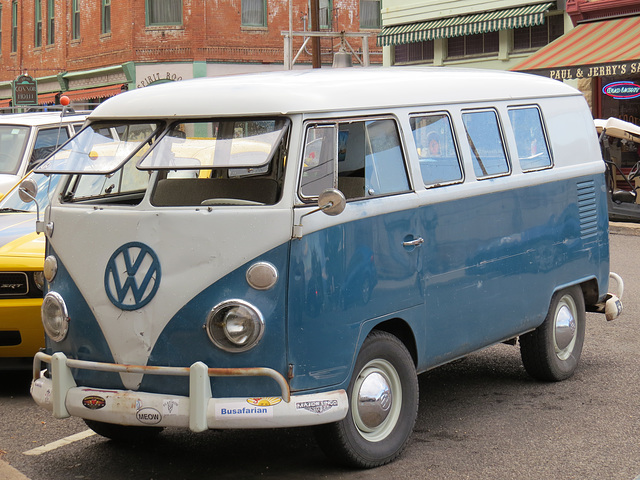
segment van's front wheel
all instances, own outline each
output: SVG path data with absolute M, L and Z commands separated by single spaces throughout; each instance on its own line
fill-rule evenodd
M 578 285 L 558 292 L 553 295 L 550 308 L 546 318 L 542 325 L 533 331 L 520 337 L 521 355 L 524 367 L 531 376 L 540 380 L 551 381 L 559 381 L 570 377 L 574 372 L 579 362 L 584 341 L 586 318 L 585 304 L 582 290 Z
M 388 333 L 374 331 L 366 339 L 357 358 L 353 376 L 348 387 L 349 411 L 345 419 L 339 422 L 316 427 L 316 437 L 321 448 L 329 457 L 344 464 L 361 468 L 370 468 L 389 463 L 401 454 L 408 442 L 416 420 L 418 403 L 418 384 L 414 363 L 405 346 L 394 336 Z

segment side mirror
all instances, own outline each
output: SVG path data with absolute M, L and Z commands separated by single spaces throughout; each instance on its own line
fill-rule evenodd
M 19 187 L 18 195 L 22 201 L 26 203 L 35 202 L 36 206 L 36 211 L 37 215 L 36 222 L 36 233 L 44 233 L 45 229 L 44 222 L 40 220 L 40 207 L 36 199 L 38 188 L 37 183 L 31 178 L 23 180 Z M 53 231 L 51 226 L 50 233 Z
M 19 187 L 18 195 L 23 202 L 28 203 L 34 201 L 38 191 L 38 187 L 36 182 L 31 178 L 23 180 Z
M 611 193 L 613 201 L 619 204 L 622 203 L 635 203 L 636 201 L 637 195 L 635 191 L 616 190 Z
M 293 226 L 293 238 L 301 239 L 303 235 L 302 219 L 308 215 L 321 211 L 330 216 L 336 216 L 343 212 L 346 206 L 346 200 L 344 195 L 341 191 L 331 188 L 323 191 L 318 198 L 318 208 L 304 214 L 300 218 L 299 223 Z
M 331 188 L 325 190 L 319 195 L 318 202 L 318 206 L 321 211 L 330 216 L 334 216 L 338 215 L 344 211 L 346 204 L 346 200 L 344 194 L 339 190 Z

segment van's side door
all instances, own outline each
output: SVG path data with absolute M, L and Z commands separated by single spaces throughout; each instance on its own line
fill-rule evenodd
M 423 310 L 423 291 L 420 253 L 422 237 L 416 211 L 417 197 L 410 186 L 404 152 L 396 120 L 392 118 L 372 118 L 306 125 L 304 154 L 299 196 L 309 204 L 298 206 L 294 212 L 294 223 L 301 226 L 301 238 L 292 240 L 289 285 L 288 331 L 289 360 L 293 366 L 292 389 L 297 390 L 338 384 L 348 379 L 358 346 L 368 330 L 367 321 L 412 317 L 420 325 L 418 317 Z M 314 209 L 316 196 L 325 189 L 336 187 L 343 192 L 347 200 L 346 208 L 339 216 L 330 216 L 317 212 L 304 216 Z

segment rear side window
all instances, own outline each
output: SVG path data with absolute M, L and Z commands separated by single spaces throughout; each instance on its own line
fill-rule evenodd
M 551 165 L 551 159 L 539 109 L 534 106 L 529 107 L 509 108 L 509 116 L 515 137 L 518 156 L 521 166 L 524 171 L 550 167 Z
M 314 125 L 309 127 L 306 134 L 301 185 L 301 197 L 307 198 L 316 196 L 327 188 L 336 187 L 341 190 L 347 199 L 351 199 L 405 192 L 410 188 L 398 131 L 395 121 L 391 119 L 368 120 L 344 122 L 328 125 Z
M 483 110 L 463 113 L 462 117 L 466 135 L 471 151 L 475 173 L 478 178 L 490 177 L 509 173 L 509 167 L 499 124 L 497 114 L 494 110 Z
M 410 121 L 419 161 L 422 176 L 425 186 L 433 186 L 462 180 L 462 172 L 452 130 L 450 118 L 445 114 L 432 114 L 412 117 Z
M 30 168 L 33 168 L 37 164 L 46 158 L 70 138 L 68 130 L 66 126 L 61 126 L 53 128 L 39 130 L 35 142 L 35 144 L 30 161 Z

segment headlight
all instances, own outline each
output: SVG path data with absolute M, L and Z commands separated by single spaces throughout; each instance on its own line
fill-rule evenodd
M 54 255 L 50 255 L 45 258 L 44 265 L 44 276 L 48 282 L 52 282 L 56 275 L 58 266 L 57 263 L 57 259 Z
M 262 315 L 258 309 L 252 305 L 241 300 L 229 300 L 216 305 L 208 315 L 205 327 L 210 340 L 218 347 L 229 352 L 242 352 L 253 348 L 260 340 L 264 332 L 264 321 Z
M 37 288 L 42 291 L 44 288 L 44 275 L 42 271 L 38 271 L 33 273 L 33 276 L 34 282 Z
M 68 330 L 69 318 L 67 309 L 63 299 L 57 292 L 49 292 L 44 298 L 41 309 L 43 325 L 46 333 L 53 341 L 58 342 L 62 341 L 66 337 Z

